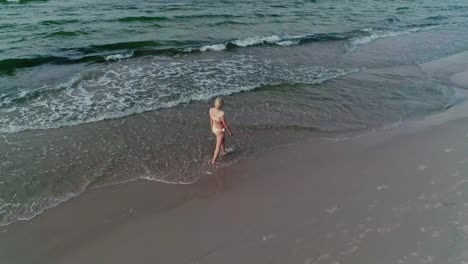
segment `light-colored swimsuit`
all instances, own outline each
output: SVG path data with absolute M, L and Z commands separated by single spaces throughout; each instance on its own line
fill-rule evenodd
M 220 128 L 216 127 L 216 122 L 222 122 L 222 117 L 224 116 L 224 112 L 223 111 L 219 111 L 217 115 L 213 115 L 211 109 L 210 110 L 210 114 L 212 121 L 213 119 L 212 132 L 216 135 L 220 135 L 218 134 L 223 133 L 225 132 L 225 128 Z

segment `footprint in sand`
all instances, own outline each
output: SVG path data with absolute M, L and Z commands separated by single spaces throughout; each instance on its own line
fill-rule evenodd
M 377 232 L 380 233 L 389 233 L 394 231 L 400 228 L 401 225 L 397 223 L 398 224 L 386 224 L 376 229 Z
M 468 180 L 467 179 L 463 179 L 459 181 L 454 185 L 456 186 L 464 184 L 468 182 Z
M 400 205 L 399 207 L 394 209 L 395 213 L 399 215 L 402 215 L 408 213 L 411 209 L 412 208 L 408 205 Z
M 323 260 L 325 260 L 329 258 L 329 254 L 323 254 L 319 256 L 313 263 L 314 264 L 321 262 Z
M 423 164 L 418 166 L 418 170 L 423 171 L 427 168 L 427 166 Z
M 338 207 L 338 205 L 336 204 L 332 206 L 326 210 L 328 213 L 332 214 L 337 211 Z
M 466 225 L 460 228 L 462 232 L 465 232 L 463 233 L 468 234 L 468 225 Z
M 375 200 L 371 202 L 368 206 L 369 209 L 375 208 L 377 205 L 378 201 L 376 200 Z
M 423 263 L 432 263 L 434 260 L 435 259 L 431 256 L 427 256 L 427 257 L 421 260 Z
M 376 189 L 380 191 L 386 189 L 388 189 L 388 186 L 386 185 L 380 185 L 382 186 L 377 186 Z
M 426 198 L 425 193 L 421 193 L 418 197 L 419 200 L 425 200 Z

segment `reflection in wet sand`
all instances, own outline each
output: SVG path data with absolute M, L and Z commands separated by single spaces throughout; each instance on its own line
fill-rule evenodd
M 226 168 L 221 168 L 217 170 L 216 170 L 214 174 L 215 179 L 216 183 L 216 189 L 218 193 L 222 193 L 227 191 L 228 190 L 227 185 L 226 172 Z

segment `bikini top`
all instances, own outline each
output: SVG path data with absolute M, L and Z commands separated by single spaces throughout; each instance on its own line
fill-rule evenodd
M 224 117 L 224 113 L 223 111 L 219 111 L 217 115 L 213 115 L 212 112 L 212 110 L 210 110 L 210 114 L 211 118 L 215 121 L 221 122 L 222 120 L 223 115 Z

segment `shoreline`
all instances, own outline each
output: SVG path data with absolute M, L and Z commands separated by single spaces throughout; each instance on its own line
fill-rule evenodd
M 200 180 L 188 185 L 174 185 L 144 180 L 139 180 L 98 188 L 90 188 L 80 195 L 27 221 L 19 221 L 0 228 L 0 258 L 12 264 L 29 263 L 145 263 L 149 260 L 165 263 L 331 263 L 374 263 L 384 258 L 380 263 L 405 263 L 424 262 L 461 263 L 468 260 L 468 252 L 464 250 L 468 240 L 468 223 L 464 219 L 468 205 L 464 202 L 467 197 L 463 189 L 468 171 L 464 166 L 468 161 L 468 101 L 444 111 L 415 120 L 404 121 L 398 126 L 336 141 L 310 137 L 299 142 L 278 147 L 239 161 L 235 164 L 214 170 L 209 174 L 202 174 Z M 468 57 L 468 51 L 420 66 L 423 73 L 445 81 L 456 80 L 466 86 L 466 63 L 456 64 Z M 456 243 L 448 243 L 457 238 Z
M 17 222 L 0 229 L 0 257 L 12 263 L 83 263 L 95 261 L 99 263 L 144 263 L 150 259 L 163 263 L 226 263 L 266 263 L 272 259 L 291 261 L 301 257 L 304 264 L 321 258 L 352 263 L 379 257 L 390 244 L 378 237 L 386 234 L 390 241 L 406 244 L 417 243 L 413 238 L 431 244 L 420 228 L 435 230 L 447 242 L 450 238 L 447 228 L 454 223 L 445 221 L 445 217 L 459 219 L 456 228 L 463 236 L 464 220 L 456 214 L 463 212 L 465 193 L 447 192 L 453 188 L 462 188 L 467 169 L 458 166 L 468 160 L 468 143 L 465 139 L 468 132 L 468 115 L 451 121 L 452 113 L 446 113 L 442 124 L 430 125 L 424 128 L 420 126 L 404 126 L 342 141 L 328 141 L 315 138 L 276 149 L 205 176 L 197 183 L 190 185 L 170 185 L 143 180 L 101 188 L 91 189 L 61 206 L 55 207 L 27 222 Z M 285 254 L 284 247 L 296 250 L 298 255 Z M 467 104 L 453 109 L 455 113 L 468 109 Z M 19 253 L 26 248 L 34 249 L 29 255 Z M 404 232 L 411 232 L 414 236 L 407 241 Z M 401 245 L 395 248 L 401 254 L 405 248 Z M 355 235 L 339 234 L 342 229 Z M 422 214 L 433 214 L 432 218 L 425 219 Z M 361 231 L 363 225 L 373 231 Z M 369 242 L 360 236 L 372 237 Z
M 454 140 L 458 140 L 468 132 L 468 102 L 444 112 L 416 121 L 405 122 L 396 128 L 386 129 L 340 141 L 325 140 L 318 138 L 310 138 L 299 143 L 279 147 L 225 168 L 220 168 L 211 174 L 205 174 L 196 183 L 189 185 L 174 185 L 144 180 L 140 180 L 99 188 L 93 188 L 57 207 L 52 208 L 31 220 L 17 222 L 0 228 L 0 257 L 12 261 L 8 263 L 31 263 L 32 260 L 43 259 L 45 263 L 81 263 L 91 256 L 103 258 L 101 263 L 128 263 L 130 254 L 109 260 L 110 255 L 100 253 L 102 248 L 110 250 L 120 243 L 125 243 L 122 239 L 109 239 L 110 237 L 121 236 L 124 231 L 132 233 L 131 241 L 137 243 L 144 232 L 167 232 L 160 238 L 163 240 L 172 238 L 168 232 L 177 226 L 171 226 L 172 221 L 196 220 L 197 210 L 201 210 L 211 216 L 213 221 L 218 217 L 217 211 L 210 207 L 217 205 L 225 214 L 232 210 L 246 213 L 236 200 L 241 197 L 243 202 L 247 202 L 248 197 L 263 203 L 273 199 L 274 203 L 295 207 L 298 198 L 303 206 L 307 197 L 312 198 L 311 202 L 325 200 L 316 205 L 311 216 L 317 213 L 333 214 L 344 206 L 332 200 L 347 200 L 343 196 L 361 196 L 353 182 L 355 180 L 366 186 L 368 192 L 374 188 L 378 191 L 386 191 L 390 186 L 389 182 L 402 180 L 378 177 L 384 182 L 378 183 L 368 175 L 351 179 L 344 177 L 345 171 L 338 173 L 327 173 L 328 177 L 305 177 L 310 169 L 320 175 L 323 171 L 336 169 L 334 163 L 352 165 L 366 163 L 366 159 L 374 159 L 381 164 L 368 165 L 374 170 L 382 167 L 387 175 L 394 169 L 377 155 L 373 158 L 373 151 L 385 155 L 395 155 L 399 150 L 395 145 L 417 145 L 421 148 L 437 149 L 442 155 L 453 156 Z M 460 135 L 456 138 L 452 137 L 450 148 L 430 147 L 420 143 L 412 143 L 412 139 L 420 142 L 422 137 L 434 142 L 442 140 L 440 134 L 446 131 Z M 278 201 L 271 197 L 272 192 L 285 192 L 285 196 L 293 199 L 294 203 Z M 303 185 L 309 185 L 318 194 L 295 193 L 295 189 Z M 425 171 L 430 165 L 414 163 L 414 173 Z M 260 207 L 245 204 L 248 215 L 255 214 L 255 210 L 266 210 Z M 148 248 L 132 247 L 130 251 L 149 254 Z M 25 248 L 35 248 L 34 252 L 27 256 L 19 252 Z M 261 242 L 273 239 L 276 235 L 266 234 L 261 236 Z M 172 263 L 170 258 L 177 255 L 174 251 L 160 260 Z M 161 227 L 154 227 L 151 222 L 159 222 L 166 219 Z M 296 217 L 290 219 L 285 211 L 284 221 L 297 221 Z M 323 190 L 339 190 L 343 193 L 323 193 Z M 349 171 L 354 178 L 360 174 L 355 171 Z M 186 218 L 180 218 L 171 214 L 183 214 Z M 233 230 L 225 231 L 229 233 L 228 237 L 235 235 Z M 433 157 L 420 149 L 421 155 Z M 180 234 L 173 239 L 181 240 L 184 235 Z M 226 226 L 233 223 L 224 218 Z M 457 169 L 459 176 L 463 175 L 463 170 Z M 164 243 L 155 237 L 155 243 Z M 462 144 L 455 149 L 461 152 Z M 269 195 L 262 198 L 264 191 Z M 195 215 L 187 216 L 187 211 Z M 279 211 L 288 210 L 282 207 Z M 416 157 L 406 157 L 412 160 Z

